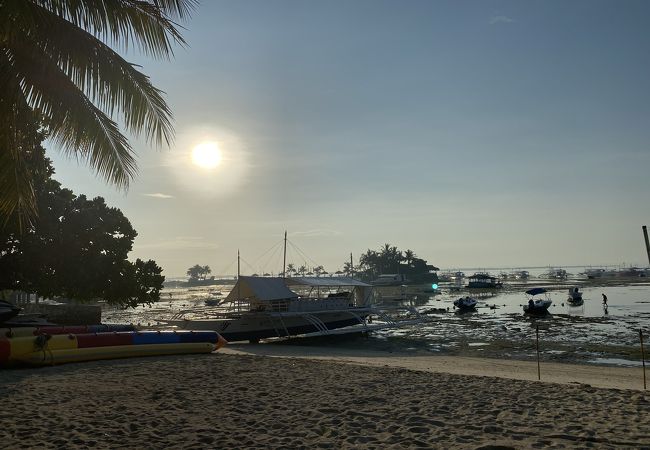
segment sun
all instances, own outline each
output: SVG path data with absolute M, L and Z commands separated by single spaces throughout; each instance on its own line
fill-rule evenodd
M 193 148 L 191 157 L 192 159 L 192 163 L 204 169 L 212 169 L 216 167 L 220 164 L 222 157 L 218 144 L 215 142 L 203 142 Z

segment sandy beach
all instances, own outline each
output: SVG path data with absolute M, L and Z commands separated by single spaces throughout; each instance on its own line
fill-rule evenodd
M 310 348 L 310 360 L 301 346 L 233 346 L 210 355 L 193 355 L 105 361 L 32 369 L 1 370 L 0 375 L 1 422 L 0 441 L 5 448 L 322 448 L 650 448 L 650 393 L 638 389 L 639 371 L 627 381 L 628 369 L 564 365 L 565 374 L 583 370 L 581 385 L 564 376 L 562 381 L 546 382 L 531 381 L 531 368 L 527 362 L 482 360 L 477 358 L 439 357 L 424 358 L 400 356 L 345 354 L 325 348 Z M 543 364 L 543 379 L 555 371 Z M 631 389 L 616 389 L 629 381 Z

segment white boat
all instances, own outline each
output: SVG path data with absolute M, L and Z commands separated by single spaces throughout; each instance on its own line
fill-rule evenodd
M 567 279 L 568 275 L 569 275 L 565 269 L 559 268 L 549 268 L 549 270 L 541 275 L 539 277 L 546 278 L 562 280 L 563 280 Z
M 577 305 L 583 303 L 583 294 L 579 289 L 579 287 L 575 286 L 568 289 L 569 298 L 566 300 L 571 304 Z
M 548 314 L 548 309 L 552 303 L 547 290 L 543 288 L 534 288 L 526 291 L 528 298 L 528 303 L 522 307 L 525 314 L 538 315 L 544 315 Z M 544 298 L 539 298 L 536 296 L 544 294 Z
M 381 274 L 378 278 L 369 282 L 373 285 L 378 286 L 399 286 L 404 284 L 408 281 L 404 274 Z
M 492 276 L 487 273 L 481 273 L 476 273 L 468 278 L 468 283 L 467 288 L 474 289 L 490 289 L 501 288 L 503 284 L 498 278 Z
M 516 271 L 512 272 L 509 274 L 509 278 L 519 279 L 524 280 L 528 279 L 530 276 L 529 272 L 525 270 L 519 270 L 521 271 Z
M 373 304 L 374 294 L 372 285 L 351 278 L 341 277 L 300 277 L 294 278 L 241 276 L 230 293 L 219 307 L 209 309 L 180 311 L 172 320 L 164 321 L 169 325 L 188 330 L 211 330 L 219 332 L 227 341 L 247 341 L 256 342 L 262 339 L 279 337 L 324 335 L 362 332 L 423 322 L 424 320 L 414 308 L 397 306 L 380 309 Z
M 453 302 L 454 307 L 458 308 L 461 311 L 475 310 L 478 302 L 476 299 L 468 296 L 462 297 Z
M 584 274 L 589 279 L 612 278 L 618 276 L 618 270 L 614 269 L 596 268 L 590 268 L 585 270 Z

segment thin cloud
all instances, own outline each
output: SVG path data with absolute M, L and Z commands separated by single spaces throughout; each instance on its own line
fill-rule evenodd
M 492 26 L 493 25 L 501 23 L 513 23 L 516 21 L 515 20 L 507 16 L 501 15 L 497 15 L 499 16 L 494 16 L 490 18 L 489 22 Z
M 312 230 L 291 232 L 291 234 L 295 236 L 308 237 L 336 236 L 341 235 L 340 231 L 325 229 L 314 229 Z
M 146 193 L 148 194 L 143 194 L 141 195 L 145 196 L 162 199 L 168 199 L 175 198 L 174 196 L 161 193 Z
M 179 236 L 171 239 L 161 240 L 157 242 L 146 243 L 137 245 L 138 249 L 152 249 L 175 250 L 186 250 L 190 249 L 194 250 L 198 249 L 205 250 L 203 249 L 211 250 L 218 249 L 219 245 L 213 242 L 207 241 L 204 237 L 192 236 Z

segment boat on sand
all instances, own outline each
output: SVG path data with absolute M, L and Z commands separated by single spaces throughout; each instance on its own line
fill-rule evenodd
M 246 341 L 257 342 L 262 339 L 288 337 L 301 335 L 312 336 L 361 332 L 387 328 L 392 328 L 424 321 L 414 308 L 398 306 L 380 307 L 374 304 L 373 286 L 355 279 L 346 277 L 297 277 L 293 278 L 240 276 L 232 290 L 219 306 L 209 309 L 181 311 L 164 324 L 186 330 L 215 330 L 228 341 Z

